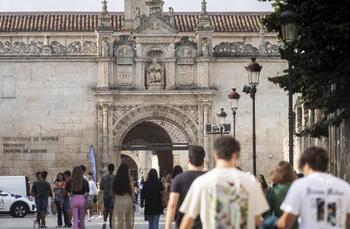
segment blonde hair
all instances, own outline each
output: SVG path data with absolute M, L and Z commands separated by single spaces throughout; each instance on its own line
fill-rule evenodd
M 279 162 L 276 168 L 271 172 L 270 179 L 272 180 L 273 184 L 285 184 L 292 183 L 297 178 L 294 171 L 292 167 L 289 163 L 285 161 L 280 161 L 282 162 Z

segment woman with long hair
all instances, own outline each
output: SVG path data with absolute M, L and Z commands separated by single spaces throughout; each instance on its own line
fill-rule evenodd
M 83 178 L 83 172 L 82 167 L 78 166 L 73 169 L 73 172 L 70 180 L 66 186 L 66 190 L 70 193 L 71 197 L 71 210 L 73 218 L 73 229 L 85 229 L 85 224 L 84 220 L 85 216 L 85 208 L 86 198 L 89 192 L 89 185 L 87 181 Z
M 183 170 L 181 166 L 177 165 L 173 168 L 173 169 L 171 177 L 173 179 L 175 179 L 176 176 L 184 172 L 183 171 Z
M 290 187 L 290 186 L 297 178 L 294 171 L 292 167 L 289 163 L 285 161 L 280 161 L 277 166 L 271 173 L 270 178 L 273 184 L 273 187 L 269 188 L 267 192 L 267 199 L 270 206 L 270 210 L 268 215 L 273 215 L 277 217 L 280 217 L 283 213 L 280 207 Z M 297 225 L 294 225 L 293 228 L 297 228 Z
M 65 180 L 64 175 L 63 173 L 58 173 L 55 181 L 53 185 L 54 198 L 54 202 L 57 210 L 57 227 L 62 227 L 63 221 L 62 223 L 63 207 L 64 193 L 66 184 Z
M 164 210 L 161 197 L 162 195 L 162 191 L 164 190 L 164 186 L 163 185 L 159 180 L 157 171 L 155 169 L 151 169 L 148 174 L 148 176 L 147 180 L 144 184 L 143 188 L 141 192 L 141 204 L 145 203 L 145 209 L 144 213 L 145 215 L 145 219 L 148 220 L 149 224 L 149 229 L 158 229 L 159 227 L 159 219 L 161 214 L 163 214 L 163 210 Z
M 116 175 L 113 182 L 113 191 L 115 195 L 115 200 L 113 214 L 113 229 L 132 229 L 134 225 L 133 199 L 133 194 L 132 185 L 129 173 L 129 167 L 125 164 L 121 164 L 119 167 Z

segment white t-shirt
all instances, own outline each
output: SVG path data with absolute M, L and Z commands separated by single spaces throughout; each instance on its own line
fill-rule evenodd
M 255 217 L 267 211 L 269 207 L 260 185 L 253 176 L 233 168 L 223 169 L 216 168 L 196 179 L 193 183 L 180 209 L 180 211 L 194 219 L 199 215 L 204 229 L 223 228 L 240 228 L 255 229 Z
M 97 190 L 96 183 L 92 180 L 90 180 L 88 181 L 89 185 L 89 194 L 90 196 L 97 195 Z
M 295 215 L 300 216 L 300 220 L 299 229 L 346 229 L 346 217 L 347 213 L 350 213 L 350 188 L 349 184 L 342 180 L 326 173 L 313 173 L 304 178 L 295 181 L 290 188 L 286 197 L 281 206 L 282 211 Z

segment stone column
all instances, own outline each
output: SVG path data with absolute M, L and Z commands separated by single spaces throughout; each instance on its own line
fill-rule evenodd
M 109 139 L 108 128 L 109 130 L 108 123 L 109 117 L 110 104 L 106 103 L 102 104 L 102 159 L 101 164 L 102 168 L 101 169 L 105 172 L 108 165 L 111 161 L 111 156 L 109 152 Z
M 205 129 L 204 127 L 203 129 L 203 145 L 206 153 L 205 162 L 205 169 L 211 169 L 212 162 L 211 151 L 210 143 L 210 139 L 209 135 L 205 133 Z M 203 111 L 203 124 L 201 124 L 205 127 L 207 123 L 208 125 L 209 123 L 209 116 L 210 104 L 208 101 L 204 101 L 203 105 L 202 103 Z
M 198 61 L 198 86 L 201 88 L 209 88 L 210 86 L 210 59 L 208 58 L 200 58 L 196 61 Z
M 166 89 L 169 90 L 175 89 L 175 71 L 176 63 L 175 65 L 176 60 L 174 57 L 167 62 L 166 69 L 166 76 L 165 74 L 166 80 Z

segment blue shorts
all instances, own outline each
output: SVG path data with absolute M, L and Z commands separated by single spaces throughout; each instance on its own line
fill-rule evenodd
M 48 197 L 36 197 L 35 200 L 36 205 L 37 209 L 37 212 L 43 212 L 47 213 L 48 203 Z

